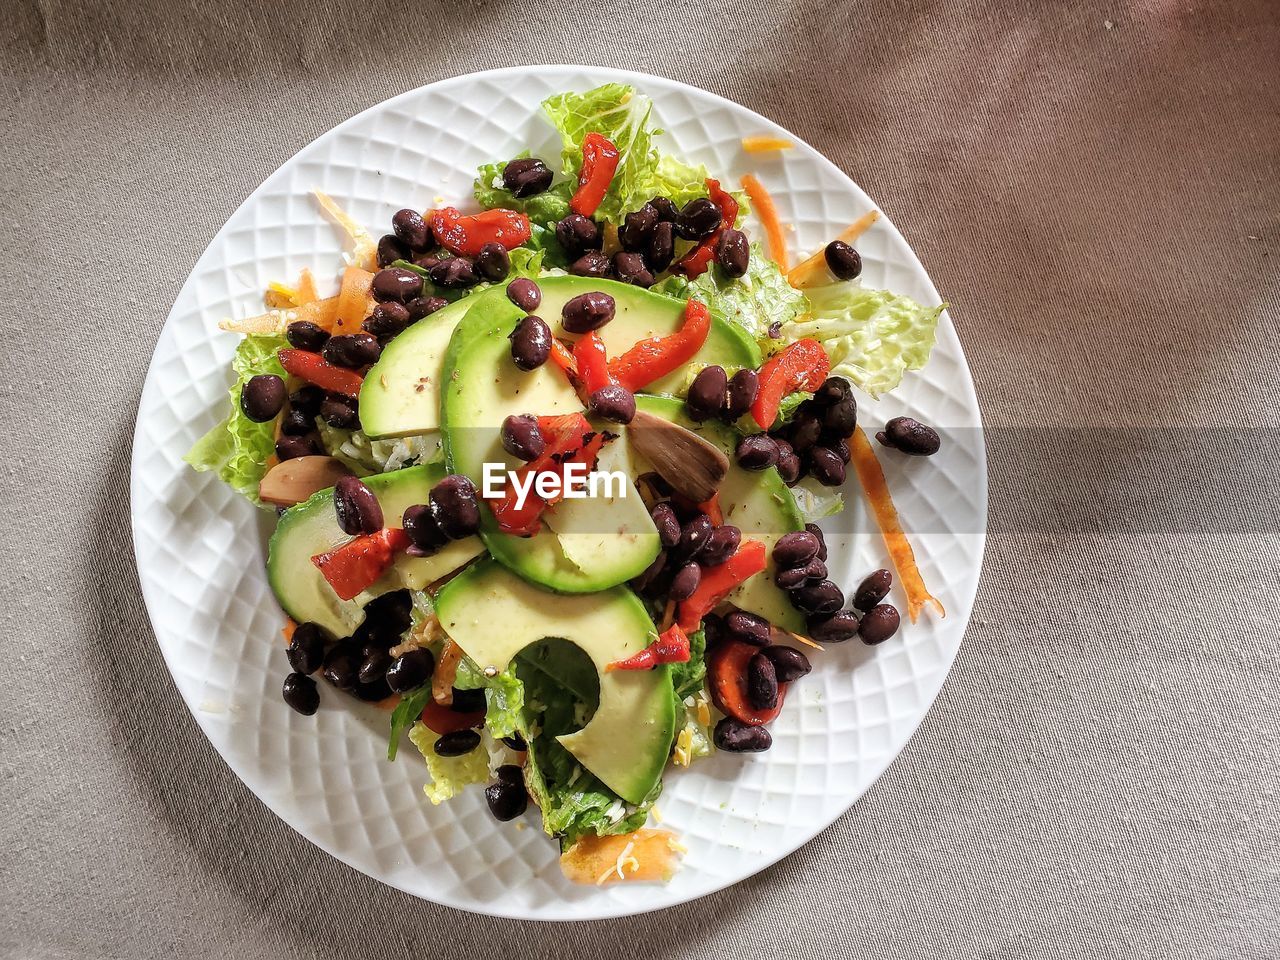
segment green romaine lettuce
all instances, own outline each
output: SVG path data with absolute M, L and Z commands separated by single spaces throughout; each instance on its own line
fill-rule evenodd
M 806 478 L 790 488 L 797 507 L 806 523 L 815 522 L 822 518 L 835 515 L 841 512 L 844 506 L 843 495 L 839 489 L 823 486 L 811 478 Z
M 811 314 L 785 324 L 781 330 L 783 344 L 807 337 L 819 341 L 831 360 L 832 373 L 844 376 L 875 398 L 897 387 L 906 371 L 920 369 L 927 361 L 935 341 L 937 323 L 946 305 L 926 307 L 909 298 L 888 291 L 866 288 L 853 280 L 808 289 Z
M 473 194 L 477 202 L 485 209 L 502 208 L 519 211 L 527 215 L 533 224 L 545 225 L 562 219 L 570 212 L 569 201 L 574 191 L 575 181 L 565 180 L 555 183 L 547 191 L 518 199 L 504 187 L 502 176 L 506 161 L 481 165 L 474 183 Z M 528 156 L 527 151 L 520 156 Z
M 486 750 L 477 748 L 463 755 L 454 757 L 443 757 L 437 754 L 433 747 L 439 736 L 420 722 L 415 724 L 409 732 L 410 739 L 418 749 L 426 762 L 431 779 L 430 783 L 424 785 L 424 793 L 433 804 L 438 804 L 455 796 L 465 787 L 472 784 L 485 783 L 489 778 L 489 756 Z
M 283 337 L 271 335 L 250 335 L 243 338 L 231 363 L 237 379 L 230 389 L 231 410 L 227 418 L 196 442 L 183 460 L 199 472 L 215 470 L 223 481 L 255 503 L 259 503 L 258 488 L 266 469 L 266 462 L 274 454 L 274 426 L 273 422 L 255 423 L 243 413 L 239 401 L 242 387 L 253 376 L 263 374 L 285 375 L 277 357 L 277 350 L 288 345 Z

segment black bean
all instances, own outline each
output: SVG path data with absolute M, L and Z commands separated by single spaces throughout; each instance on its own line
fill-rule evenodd
M 725 639 L 725 630 L 722 616 L 712 613 L 707 613 L 703 619 L 703 627 L 705 643 L 708 649 L 713 647 Z
M 406 693 L 422 686 L 430 680 L 435 664 L 434 657 L 429 650 L 420 648 L 408 651 L 392 661 L 386 670 L 386 680 L 391 689 L 398 693 Z
M 413 258 L 413 263 L 422 270 L 429 272 L 445 258 L 436 253 L 425 253 Z
M 818 581 L 827 579 L 828 575 L 826 563 L 815 556 L 804 565 L 796 569 L 804 576 L 805 580 Z
M 583 334 L 602 327 L 614 319 L 616 307 L 613 297 L 604 292 L 592 291 L 574 297 L 566 303 L 562 309 L 562 326 L 568 333 Z
M 713 732 L 713 740 L 717 748 L 727 752 L 761 752 L 769 750 L 773 742 L 771 735 L 765 726 L 747 724 L 726 715 L 717 723 Z
M 727 393 L 727 376 L 722 366 L 710 365 L 700 370 L 690 385 L 686 399 L 686 404 L 690 417 L 696 421 L 701 422 L 717 416 L 724 407 Z
M 428 296 L 412 298 L 406 305 L 411 319 L 415 320 L 420 319 L 433 313 L 448 305 L 448 301 L 442 297 Z
M 680 568 L 672 580 L 668 593 L 670 600 L 681 601 L 687 599 L 696 591 L 701 581 L 701 566 L 696 562 L 689 562 Z
M 876 434 L 877 439 L 881 444 L 892 447 L 904 453 L 915 456 L 929 456 L 937 452 L 940 447 L 940 437 L 934 429 L 912 418 L 906 417 L 897 417 L 888 421 L 884 430 Z
M 315 385 L 307 384 L 292 392 L 289 396 L 289 403 L 291 408 L 313 416 L 318 414 L 322 403 L 325 397 L 325 392 Z
M 700 240 L 710 236 L 721 227 L 724 218 L 718 206 L 707 198 L 697 198 L 688 202 L 681 210 L 674 221 L 677 234 L 685 240 Z
M 892 573 L 888 570 L 883 568 L 874 571 L 861 581 L 855 591 L 852 602 L 854 607 L 865 612 L 870 610 L 880 603 L 888 594 L 891 588 L 893 580 Z
M 532 371 L 545 363 L 550 355 L 552 344 L 552 335 L 549 327 L 541 318 L 531 314 L 524 317 L 516 326 L 510 335 L 512 361 L 520 370 Z
M 293 436 L 283 435 L 276 441 L 275 450 L 277 457 L 282 461 L 308 456 L 318 455 L 321 451 L 317 435 L 313 433 L 302 436 Z
M 829 444 L 830 449 L 832 449 L 846 466 L 851 462 L 851 450 L 847 439 L 842 437 Z
M 444 757 L 453 757 L 465 755 L 480 745 L 481 739 L 480 733 L 475 730 L 468 729 L 444 734 L 437 739 L 434 745 L 434 750 L 437 755 Z
M 612 266 L 611 260 L 598 251 L 591 251 L 582 255 L 569 266 L 569 273 L 575 276 L 595 278 L 606 278 L 610 273 Z
M 772 551 L 772 557 L 775 564 L 779 569 L 799 568 L 806 564 L 818 554 L 820 546 L 820 539 L 807 530 L 788 533 L 779 538 Z
M 435 241 L 429 226 L 420 213 L 414 210 L 406 208 L 398 211 L 393 215 L 392 222 L 393 231 L 398 238 L 412 250 L 423 250 L 434 245 Z
M 844 605 L 844 596 L 838 585 L 829 580 L 822 580 L 815 583 L 808 583 L 791 592 L 792 602 L 804 612 L 814 614 L 833 614 Z
M 392 646 L 412 622 L 412 596 L 407 589 L 386 592 L 371 600 L 365 607 L 365 618 L 355 632 L 352 639 L 363 639 L 376 638 L 386 647 Z
M 380 301 L 393 300 L 403 302 L 421 295 L 423 284 L 422 278 L 415 272 L 403 268 L 389 267 L 381 270 L 373 276 L 371 291 L 374 298 Z
M 802 464 L 800 458 L 793 452 L 785 451 L 780 453 L 776 466 L 779 474 L 786 486 L 792 486 L 801 478 Z
M 727 277 L 736 278 L 743 276 L 748 270 L 750 251 L 747 239 L 743 232 L 729 227 L 722 232 L 716 245 L 716 261 Z
M 532 279 L 525 277 L 519 277 L 511 281 L 507 288 L 507 296 L 515 305 L 529 313 L 535 311 L 541 303 L 541 292 L 539 287 Z
M 472 713 L 481 712 L 486 709 L 486 696 L 483 688 L 461 689 L 453 686 L 449 709 L 457 713 Z
M 376 259 L 379 267 L 384 268 L 398 260 L 408 260 L 411 254 L 408 248 L 399 238 L 392 234 L 388 234 L 381 237 L 377 245 Z
M 805 530 L 814 535 L 818 540 L 820 545 L 817 555 L 818 559 L 824 561 L 827 559 L 827 550 L 825 542 L 825 535 L 819 526 L 814 523 L 806 523 Z
M 483 278 L 493 282 L 498 282 L 506 278 L 510 270 L 510 259 L 506 248 L 495 242 L 484 244 L 475 260 L 475 268 Z
M 766 433 L 745 436 L 739 443 L 734 454 L 738 464 L 746 470 L 762 470 L 775 465 L 779 456 L 779 449 L 776 441 Z
M 362 332 L 331 337 L 325 344 L 321 352 L 324 359 L 330 364 L 350 369 L 356 369 L 376 362 L 382 349 L 376 337 L 368 333 Z
M 599 227 L 595 222 L 580 214 L 572 213 L 557 223 L 555 231 L 557 241 L 570 257 L 577 257 L 590 251 L 599 251 L 602 247 L 603 238 Z
M 290 410 L 281 418 L 280 429 L 282 434 L 294 436 L 299 436 L 307 434 L 315 428 L 314 419 L 303 412 L 298 410 Z
M 756 654 L 748 661 L 746 690 L 748 702 L 757 710 L 770 710 L 777 706 L 778 694 L 778 681 L 775 668 L 771 659 L 761 652 Z
M 804 453 L 816 444 L 821 434 L 821 422 L 811 412 L 798 410 L 796 415 L 789 425 L 788 431 L 788 439 L 795 453 Z
M 359 421 L 357 404 L 354 399 L 338 394 L 331 394 L 322 401 L 319 412 L 322 419 L 331 426 L 341 429 L 354 429 L 359 427 Z
M 838 643 L 847 641 L 858 633 L 860 623 L 857 613 L 845 609 L 830 616 L 821 615 L 808 618 L 808 623 L 811 639 L 821 643 Z
M 323 676 L 329 683 L 341 690 L 347 691 L 353 689 L 358 682 L 358 664 L 356 660 L 351 654 L 344 652 L 340 655 L 328 658 L 323 669 Z
M 501 742 L 513 751 L 522 752 L 527 750 L 527 744 L 523 736 L 517 731 L 508 736 L 501 738 Z M 503 771 L 506 770 L 508 765 L 504 765 L 498 769 L 498 777 L 504 777 Z M 521 781 L 523 781 L 523 774 L 519 767 L 514 768 L 519 772 Z
M 611 267 L 612 276 L 619 281 L 644 288 L 652 286 L 655 281 L 654 275 L 650 272 L 642 255 L 634 252 L 620 252 L 614 255 Z
M 636 413 L 636 403 L 634 394 L 622 386 L 614 385 L 606 385 L 593 392 L 589 398 L 588 409 L 591 414 L 611 422 L 622 424 L 630 423 Z
M 259 423 L 271 421 L 279 414 L 287 398 L 287 392 L 284 381 L 281 377 L 273 374 L 263 374 L 251 377 L 243 386 L 240 399 L 241 409 L 249 419 Z
M 737 371 L 728 381 L 726 399 L 723 416 L 728 422 L 733 422 L 748 412 L 757 397 L 759 382 L 757 372 L 748 368 Z
M 726 637 L 755 646 L 763 647 L 769 643 L 771 631 L 769 622 L 757 615 L 744 610 L 733 610 L 724 617 L 724 628 Z
M 294 671 L 303 674 L 311 674 L 322 667 L 326 645 L 333 639 L 325 629 L 314 623 L 304 622 L 295 627 L 286 652 L 290 665 Z
M 649 203 L 655 210 L 658 216 L 660 222 L 673 222 L 680 213 L 673 201 L 666 197 L 658 196 L 651 199 Z
M 302 673 L 295 672 L 289 674 L 284 681 L 282 689 L 283 698 L 288 705 L 300 714 L 308 716 L 315 714 L 319 705 L 319 692 L 314 680 Z
M 671 264 L 674 258 L 675 246 L 675 229 L 672 223 L 664 221 L 656 225 L 650 237 L 646 253 L 646 259 L 650 270 L 655 273 L 660 273 L 666 270 Z
M 346 533 L 350 535 L 372 534 L 383 528 L 383 513 L 376 496 L 360 479 L 349 475 L 338 480 L 334 487 L 333 502 L 339 527 Z
M 763 649 L 762 654 L 774 664 L 776 678 L 779 683 L 790 683 L 811 672 L 811 665 L 807 657 L 800 651 L 788 646 L 780 645 L 772 645 Z
M 376 336 L 393 335 L 402 331 L 412 320 L 408 307 L 404 304 L 394 301 L 389 301 L 377 304 L 361 325 L 364 330 Z
M 893 605 L 881 603 L 866 612 L 862 618 L 858 633 L 862 640 L 869 645 L 873 645 L 881 643 L 893 636 L 898 630 L 900 623 L 900 616 L 898 610 Z
M 286 330 L 286 337 L 289 343 L 295 348 L 314 352 L 319 351 L 330 337 L 329 332 L 315 323 L 308 321 L 296 321 L 289 324 Z
M 839 437 L 846 437 L 853 432 L 857 422 L 857 407 L 855 398 L 851 395 L 828 407 L 822 416 L 821 422 L 824 429 Z
M 402 517 L 402 526 L 412 543 L 411 551 L 418 551 L 415 555 L 424 556 L 435 553 L 448 542 L 448 538 L 439 527 L 427 505 L 412 505 L 405 510 Z
M 513 415 L 506 416 L 502 426 L 501 439 L 503 448 L 510 454 L 526 462 L 531 461 L 542 455 L 545 450 L 545 440 L 540 431 L 536 417 L 529 415 Z
M 451 474 L 444 478 L 432 488 L 429 496 L 432 515 L 440 529 L 451 539 L 461 539 L 476 533 L 479 529 L 480 519 L 476 488 L 470 479 L 460 474 Z
M 715 527 L 709 516 L 700 513 L 683 526 L 679 546 L 679 552 L 682 558 L 686 560 L 693 559 L 705 546 L 708 538 Z
M 795 589 L 803 585 L 808 578 L 804 567 L 796 567 L 798 568 L 780 569 L 775 578 L 775 582 L 779 588 L 788 591 Z
M 813 399 L 816 404 L 825 409 L 835 405 L 847 398 L 852 398 L 852 392 L 849 382 L 840 376 L 831 376 L 826 379 L 814 393 Z
M 553 179 L 553 173 L 541 159 L 532 157 L 515 159 L 507 163 L 502 174 L 504 186 L 514 197 L 521 198 L 542 193 L 550 187 Z
M 528 794 L 523 782 L 523 775 L 518 766 L 506 765 L 513 767 L 521 778 L 517 783 L 510 775 L 503 777 L 502 772 L 506 767 L 500 768 L 498 778 L 485 787 L 485 798 L 491 813 L 498 821 L 507 822 L 523 814 L 527 808 Z
M 725 524 L 715 528 L 710 534 L 698 558 L 698 562 L 707 567 L 720 566 L 736 553 L 741 541 L 741 530 L 735 526 L 729 524 Z
M 842 486 L 846 478 L 846 467 L 844 462 L 836 452 L 826 447 L 815 446 L 808 451 L 807 456 L 811 473 L 823 486 L 834 487 Z
M 835 240 L 828 244 L 823 252 L 828 267 L 834 276 L 842 280 L 850 280 L 856 278 L 861 272 L 862 266 L 861 257 L 855 249 L 843 241 Z
M 362 684 L 373 684 L 379 681 L 385 681 L 387 671 L 392 661 L 388 654 L 384 652 L 374 652 L 366 657 L 359 667 L 358 678 Z
M 474 262 L 470 259 L 465 257 L 454 257 L 439 261 L 429 272 L 432 282 L 443 289 L 461 289 L 473 286 L 479 282 L 481 278 L 476 270 Z
M 678 518 L 669 503 L 661 502 L 654 505 L 650 512 L 652 518 L 659 535 L 662 547 L 667 548 L 673 547 L 680 541 L 681 529 Z
M 644 593 L 657 584 L 659 578 L 665 569 L 668 559 L 668 554 L 660 550 L 649 566 L 639 575 L 630 581 L 631 585 L 637 592 Z
M 353 696 L 364 702 L 381 702 L 391 696 L 392 692 L 384 679 L 379 679 L 371 683 L 358 682 L 351 692 Z
M 659 221 L 658 210 L 650 203 L 646 203 L 637 210 L 626 214 L 618 233 L 619 242 L 624 251 L 639 252 L 646 248 Z

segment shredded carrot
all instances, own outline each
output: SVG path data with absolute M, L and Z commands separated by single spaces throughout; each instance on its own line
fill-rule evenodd
M 788 256 L 785 237 L 775 204 L 771 196 L 757 177 L 753 174 L 747 174 L 742 177 L 741 182 L 750 199 L 754 209 L 764 228 L 768 238 L 771 257 L 785 274 L 788 269 Z
M 709 516 L 713 523 L 717 526 L 723 525 L 724 521 L 723 514 L 719 498 L 718 490 L 710 499 L 697 505 L 700 510 Z
M 301 306 L 314 302 L 319 299 L 313 275 L 309 268 L 303 268 L 300 273 L 299 279 L 294 291 L 294 305 Z
M 660 633 L 664 633 L 671 628 L 674 622 L 676 607 L 676 600 L 669 599 L 665 607 L 661 621 L 658 628 Z
M 913 550 L 900 524 L 883 471 L 868 438 L 861 427 L 856 427 L 851 439 L 852 460 L 865 494 L 875 516 L 889 553 L 908 598 L 908 611 L 910 619 L 914 623 L 926 603 L 932 603 L 939 615 L 945 617 L 945 610 L 940 602 L 927 591 L 915 560 Z
M 297 290 L 279 282 L 271 282 L 264 294 L 264 302 L 268 309 L 274 310 L 287 309 L 296 305 Z
M 776 630 L 797 641 L 803 644 L 818 650 L 826 649 L 820 644 L 808 637 L 780 627 L 774 624 L 772 629 Z
M 680 853 L 685 849 L 670 831 L 651 828 L 642 828 L 629 834 L 599 836 L 589 833 L 580 838 L 561 855 L 560 864 L 565 877 L 573 882 L 588 885 L 602 885 L 624 881 L 666 882 L 676 872 Z
M 752 154 L 788 150 L 794 148 L 794 143 L 787 139 L 770 135 L 755 135 L 741 138 L 741 144 L 745 153 Z
M 824 247 L 803 261 L 787 273 L 787 280 L 793 288 L 803 288 L 815 286 L 822 282 L 831 282 L 832 278 L 826 268 Z M 840 233 L 835 239 L 851 245 L 879 219 L 879 212 L 872 209 Z
M 291 643 L 294 632 L 298 625 L 292 618 L 286 617 L 286 622 L 281 631 L 286 646 Z
M 319 190 L 313 192 L 322 209 L 345 231 L 352 243 L 351 263 L 372 272 L 378 269 L 377 263 L 376 244 L 370 234 L 350 217 L 334 200 Z
M 456 677 L 458 664 L 464 655 L 461 647 L 450 639 L 446 639 L 432 676 L 432 698 L 437 703 L 446 706 L 452 704 L 452 690 Z
M 298 319 L 313 322 L 324 329 L 332 332 L 337 325 L 338 310 L 340 298 L 335 296 L 303 304 L 294 311 Z
M 347 267 L 344 271 L 338 296 L 333 329 L 334 333 L 353 333 L 360 331 L 362 322 L 372 309 L 372 301 L 370 292 L 373 274 L 358 267 Z

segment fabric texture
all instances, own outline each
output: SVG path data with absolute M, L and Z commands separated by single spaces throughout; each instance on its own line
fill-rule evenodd
M 7 534 L 0 543 L 4 649 L 0 667 L 0 956 L 9 957 L 709 957 L 1260 958 L 1280 956 L 1280 645 L 1276 629 L 1280 290 L 1280 29 L 1271 0 L 1158 0 L 713 3 L 695 0 L 646 9 L 614 0 L 432 4 L 12 0 L 0 21 L 0 216 L 7 334 L 0 355 Z M 946 688 L 901 757 L 853 810 L 795 855 L 732 889 L 659 915 L 564 927 L 501 922 L 419 902 L 355 873 L 291 832 L 241 785 L 198 731 L 163 667 L 139 593 L 130 546 L 127 495 L 132 424 L 148 358 L 169 306 L 201 250 L 242 199 L 295 150 L 362 108 L 426 82 L 479 69 L 546 60 L 622 66 L 687 80 L 761 111 L 811 142 L 862 185 L 902 228 L 948 301 L 972 365 L 988 428 L 992 533 L 974 618 Z

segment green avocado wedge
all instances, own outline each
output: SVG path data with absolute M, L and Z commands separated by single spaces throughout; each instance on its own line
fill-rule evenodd
M 660 779 L 671 749 L 676 725 L 670 666 L 638 671 L 609 671 L 607 665 L 638 652 L 653 640 L 657 632 L 641 601 L 627 588 L 617 587 L 593 594 L 567 597 L 551 595 L 516 576 L 492 560 L 482 560 L 443 586 L 435 602 L 442 628 L 478 666 L 503 671 L 520 651 L 545 638 L 561 638 L 578 646 L 588 655 L 599 674 L 599 702 L 593 716 L 580 730 L 556 738 L 578 761 L 624 800 L 640 804 Z
M 773 468 L 757 472 L 744 470 L 737 465 L 734 454 L 740 435 L 733 427 L 717 421 L 696 422 L 689 418 L 684 403 L 672 398 L 637 395 L 637 408 L 693 431 L 720 448 L 729 457 L 730 467 L 718 493 L 725 522 L 740 528 L 743 538 L 764 541 L 771 556 L 773 546 L 783 534 L 804 529 L 804 523 L 791 492 Z M 802 634 L 807 633 L 805 619 L 774 581 L 776 571 L 771 558 L 767 569 L 736 588 L 727 599 L 741 608 L 757 614 L 783 629 Z M 642 472 L 650 468 L 634 449 L 635 468 Z
M 315 622 L 337 637 L 349 636 L 364 619 L 364 605 L 379 595 L 403 588 L 420 589 L 456 570 L 483 551 L 483 543 L 475 536 L 452 542 L 431 557 L 419 558 L 399 555 L 389 570 L 365 592 L 348 602 L 340 599 L 310 559 L 352 539 L 339 528 L 333 503 L 333 491 L 331 487 L 284 511 L 269 544 L 267 567 L 269 584 L 284 611 L 297 622 Z M 440 465 L 423 465 L 363 478 L 363 482 L 376 495 L 388 526 L 399 526 L 404 509 L 412 505 L 426 503 L 431 488 L 445 476 Z
M 522 371 L 512 362 L 509 335 L 525 314 L 499 291 L 483 294 L 455 329 L 444 362 L 442 408 L 443 440 L 449 472 L 466 474 L 483 493 L 485 464 L 505 472 L 523 465 L 501 447 L 501 426 L 508 414 L 552 415 L 582 412 L 583 406 L 561 370 L 550 361 L 531 371 Z M 481 535 L 494 558 L 529 581 L 563 593 L 587 593 L 607 589 L 639 575 L 654 559 L 660 547 L 657 532 L 631 477 L 626 445 L 615 441 L 606 445 L 596 469 L 624 473 L 626 482 L 606 495 L 562 500 L 546 512 L 542 530 L 529 538 L 501 533 L 489 509 L 481 510 Z

